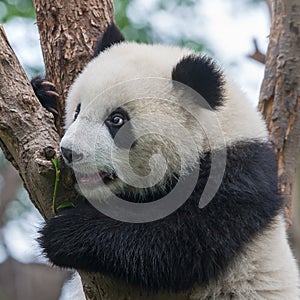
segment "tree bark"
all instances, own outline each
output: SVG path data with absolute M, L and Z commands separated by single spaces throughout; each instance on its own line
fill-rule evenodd
M 53 119 L 50 114 L 43 109 L 36 98 L 29 82 L 13 51 L 9 45 L 2 26 L 0 26 L 0 145 L 7 159 L 11 161 L 15 168 L 18 170 L 21 177 L 33 203 L 44 217 L 47 218 L 51 216 L 51 196 L 53 192 L 53 186 L 54 174 L 52 165 L 49 159 L 49 152 L 53 156 L 58 154 L 58 148 L 59 138 L 54 126 Z
M 299 156 L 300 140 L 300 38 L 300 4 L 299 0 L 273 0 L 272 20 L 264 80 L 261 89 L 259 107 L 265 117 L 270 133 L 270 137 L 278 157 L 278 166 L 279 188 L 286 202 L 286 210 L 290 224 L 291 209 L 291 205 L 295 189 L 296 169 Z
M 56 84 L 56 89 L 60 95 L 59 107 L 60 123 L 57 130 L 62 137 L 63 129 L 64 101 L 70 86 L 74 80 L 92 57 L 94 46 L 101 33 L 113 19 L 113 4 L 112 0 L 75 0 L 71 1 L 51 0 L 33 0 L 34 4 L 42 49 L 45 65 L 47 79 Z

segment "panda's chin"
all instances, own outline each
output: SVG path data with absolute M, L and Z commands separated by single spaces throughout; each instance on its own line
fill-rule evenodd
M 75 172 L 75 176 L 77 182 L 75 186 L 78 192 L 87 198 L 93 198 L 98 197 L 103 194 L 108 194 L 109 191 L 114 190 L 114 185 L 118 185 L 118 178 L 114 172 L 109 172 L 101 171 L 97 173 L 90 173 L 92 174 L 85 173 Z

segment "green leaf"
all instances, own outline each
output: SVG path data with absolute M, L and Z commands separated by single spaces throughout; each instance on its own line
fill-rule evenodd
M 66 208 L 75 208 L 75 204 L 72 202 L 63 202 L 63 203 L 59 205 L 56 209 L 57 210 L 63 209 Z
M 53 165 L 54 165 L 55 171 L 55 183 L 53 195 L 52 204 L 52 211 L 55 215 L 57 211 L 56 206 L 57 193 L 59 180 L 60 174 L 60 172 L 58 160 L 59 159 L 55 158 L 51 160 Z
M 51 160 L 53 161 L 52 162 L 54 166 L 56 171 L 60 169 L 59 168 L 58 160 L 59 159 L 55 158 Z

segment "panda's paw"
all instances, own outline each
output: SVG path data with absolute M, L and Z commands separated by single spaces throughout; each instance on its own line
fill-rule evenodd
M 43 107 L 47 109 L 49 111 L 56 117 L 58 116 L 58 101 L 59 95 L 56 91 L 55 89 L 55 85 L 47 80 L 40 76 L 36 76 L 38 77 L 34 77 L 31 81 L 31 84 L 36 95 Z

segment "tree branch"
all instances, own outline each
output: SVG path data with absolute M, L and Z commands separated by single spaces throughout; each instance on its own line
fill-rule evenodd
M 0 141 L 0 145 L 5 155 L 13 164 L 18 170 L 32 201 L 44 217 L 50 217 L 50 212 L 51 200 L 53 177 L 53 169 L 50 161 L 46 157 L 47 149 L 53 149 L 54 153 L 58 153 L 58 137 L 53 124 L 53 118 L 42 108 L 37 100 L 25 74 L 8 42 L 2 26 L 0 24 Z
M 255 51 L 251 54 L 248 55 L 248 57 L 263 64 L 265 64 L 266 59 L 266 55 L 261 52 L 258 46 L 257 40 L 255 39 L 253 39 L 253 42 Z

